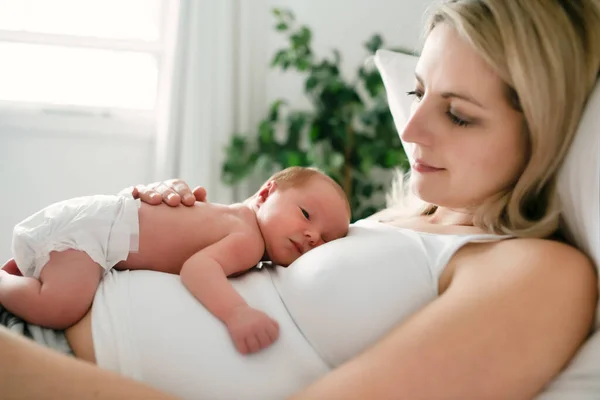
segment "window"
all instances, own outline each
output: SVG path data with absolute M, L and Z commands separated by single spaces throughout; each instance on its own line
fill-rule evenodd
M 2 59 L 0 66 L 0 110 L 14 119 L 15 113 L 38 114 L 68 117 L 83 116 L 144 122 L 154 121 L 157 110 L 157 99 L 168 75 L 169 57 L 172 57 L 177 11 L 177 0 L 0 0 L 0 52 Z

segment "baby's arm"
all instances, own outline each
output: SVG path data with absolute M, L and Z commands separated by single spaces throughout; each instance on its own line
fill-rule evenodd
M 180 273 L 182 281 L 187 288 L 209 311 L 223 322 L 227 327 L 237 350 L 243 354 L 255 352 L 270 345 L 277 339 L 279 331 L 278 323 L 263 312 L 250 307 L 227 279 L 230 275 L 247 270 L 256 264 L 262 254 L 263 245 L 255 237 L 247 233 L 233 233 L 216 243 L 196 253 L 185 262 Z

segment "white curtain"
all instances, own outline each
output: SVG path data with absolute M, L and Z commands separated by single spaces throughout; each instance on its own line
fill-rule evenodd
M 266 69 L 260 36 L 264 34 L 263 15 L 269 14 L 264 1 L 224 0 L 180 0 L 178 31 L 174 37 L 174 54 L 166 59 L 173 60 L 172 65 L 164 65 L 162 70 L 173 79 L 163 79 L 163 84 L 168 86 L 166 98 L 160 99 L 157 129 L 155 179 L 160 180 L 176 177 L 184 179 L 192 186 L 202 185 L 207 188 L 210 201 L 228 203 L 246 195 L 246 189 L 237 192 L 221 183 L 221 168 L 224 157 L 224 149 L 233 132 L 252 132 L 260 115 L 264 110 L 262 96 Z

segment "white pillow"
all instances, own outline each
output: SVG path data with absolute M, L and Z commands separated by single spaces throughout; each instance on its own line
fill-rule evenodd
M 597 269 L 600 265 L 600 83 L 598 83 L 588 102 L 580 123 L 576 137 L 567 155 L 558 177 L 558 192 L 562 207 L 562 214 L 566 225 L 580 249 L 584 251 L 594 260 Z M 600 398 L 600 329 L 582 348 L 566 370 L 557 378 L 539 398 L 544 400 Z M 412 99 L 405 93 L 414 89 L 415 83 L 414 72 L 418 59 L 414 56 L 380 49 L 375 56 L 375 63 L 382 77 L 387 93 L 388 102 L 397 130 L 401 132 L 410 115 L 410 106 Z M 596 320 L 596 329 L 600 328 L 600 307 L 597 307 Z M 412 154 L 410 145 L 404 144 L 408 157 Z
M 563 209 L 564 220 L 577 245 L 593 259 L 597 268 L 600 267 L 600 82 L 598 82 L 589 100 L 579 125 L 577 134 L 561 169 L 558 182 L 558 190 Z M 600 303 L 596 310 L 596 332 L 584 345 L 570 364 L 547 388 L 537 400 L 600 399 Z
M 416 84 L 415 71 L 418 60 L 417 56 L 385 50 L 378 50 L 375 55 L 374 59 L 383 81 L 385 87 L 388 100 L 388 104 L 398 133 L 402 132 L 403 128 L 410 117 L 410 110 L 413 98 L 406 93 L 414 90 Z M 411 144 L 402 142 L 403 145 L 410 162 L 412 163 L 412 155 Z
M 558 192 L 565 222 L 577 245 L 593 259 L 597 267 L 600 267 L 600 82 L 597 82 L 596 86 L 589 99 L 579 125 L 577 133 L 561 168 L 558 179 Z

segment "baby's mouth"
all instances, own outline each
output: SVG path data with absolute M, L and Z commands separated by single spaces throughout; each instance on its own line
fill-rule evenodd
M 294 247 L 298 252 L 299 254 L 303 254 L 304 252 L 302 247 L 298 243 L 293 240 L 290 240 L 292 243 Z

